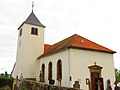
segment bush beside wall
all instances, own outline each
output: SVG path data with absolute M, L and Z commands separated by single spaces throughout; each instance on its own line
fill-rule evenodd
M 0 89 L 1 87 L 10 86 L 8 87 L 12 88 L 13 82 L 13 78 L 5 75 L 1 75 L 3 76 L 0 76 Z

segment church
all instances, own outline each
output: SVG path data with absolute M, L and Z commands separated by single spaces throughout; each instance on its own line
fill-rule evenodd
M 54 85 L 69 87 L 73 87 L 74 82 L 79 80 L 80 88 L 84 90 L 89 90 L 87 89 L 91 88 L 91 90 L 102 90 L 106 90 L 107 86 L 107 80 L 110 80 L 112 89 L 114 88 L 115 76 L 114 69 L 114 65 L 113 54 L 117 52 L 100 45 L 81 36 L 77 34 L 75 34 L 67 38 L 52 45 L 46 44 L 44 42 L 44 33 L 45 27 L 38 19 L 32 10 L 31 14 L 28 17 L 19 27 L 18 30 L 18 38 L 17 49 L 16 62 L 14 66 L 12 71 L 12 75 L 15 79 L 17 75 L 17 78 L 23 78 L 27 80 L 32 80 L 41 81 L 48 84 L 50 80 L 54 80 L 55 81 Z

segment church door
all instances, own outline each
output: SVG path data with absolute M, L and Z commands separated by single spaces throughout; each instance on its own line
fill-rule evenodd
M 92 76 L 91 79 L 91 86 L 92 90 L 104 90 L 103 82 L 103 78 L 98 77 L 100 76 L 95 76 L 100 74 L 96 73 L 93 73 L 96 75 L 94 76 Z
M 90 73 L 91 77 L 90 75 L 91 79 L 90 82 L 91 80 L 91 90 L 104 90 L 104 86 L 103 79 L 101 76 L 101 69 L 103 68 L 97 65 L 96 66 L 96 62 L 95 65 L 89 66 L 88 68 L 90 69 Z

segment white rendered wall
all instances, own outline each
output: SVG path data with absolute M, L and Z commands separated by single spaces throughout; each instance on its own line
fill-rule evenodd
M 17 51 L 16 64 L 18 64 L 15 68 L 17 69 L 14 69 L 19 71 L 20 72 L 16 72 L 18 73 L 14 75 L 18 75 L 20 78 L 21 72 L 24 79 L 25 78 L 36 78 L 36 58 L 40 56 L 43 53 L 44 49 L 44 28 L 42 27 L 37 26 L 29 24 L 24 23 L 22 27 L 20 29 L 22 28 L 22 34 L 19 38 L 18 36 L 18 44 Z M 31 29 L 32 27 L 37 28 L 38 28 L 38 35 L 35 35 L 31 34 Z
M 53 78 L 55 81 L 55 85 L 58 85 L 56 78 L 57 73 L 56 68 L 57 70 L 57 62 L 60 58 L 62 61 L 62 86 L 73 87 L 73 83 L 74 85 L 75 81 L 79 81 L 80 83 L 80 85 L 81 89 L 88 90 L 88 85 L 86 85 L 86 78 L 90 78 L 90 71 L 88 67 L 89 66 L 95 65 L 94 64 L 95 61 L 96 63 L 96 64 L 104 68 L 101 71 L 101 76 L 103 77 L 104 83 L 104 89 L 106 89 L 107 80 L 110 79 L 111 81 L 111 85 L 113 89 L 115 78 L 114 72 L 114 68 L 113 55 L 109 53 L 107 53 L 99 52 L 86 50 L 74 49 L 70 49 L 68 50 L 51 55 L 40 59 L 39 61 L 38 59 L 39 63 L 38 76 L 40 73 L 41 67 L 44 62 L 45 66 L 45 83 L 48 83 L 48 66 L 49 62 L 52 62 L 53 66 Z M 70 81 L 69 77 L 71 76 L 72 77 L 72 81 Z M 39 81 L 39 78 L 38 79 Z
M 44 62 L 45 66 L 45 83 L 49 83 L 48 78 L 48 66 L 49 62 L 52 62 L 53 67 L 53 71 L 52 69 L 53 72 L 52 74 L 54 81 L 55 79 L 55 85 L 58 85 L 57 76 L 56 77 L 57 73 L 57 63 L 59 59 L 62 61 L 62 83 L 61 81 L 63 87 L 64 86 L 69 86 L 69 59 L 68 55 L 69 51 L 67 50 L 65 50 L 65 51 L 54 54 L 46 57 L 41 58 L 39 61 L 39 66 L 38 73 L 39 71 L 38 76 L 40 73 L 41 67 Z
M 77 80 L 81 82 L 80 83 L 81 89 L 88 90 L 88 86 L 86 84 L 86 78 L 90 78 L 90 72 L 88 66 L 90 66 L 94 65 L 94 62 L 96 62 L 96 64 L 104 68 L 101 71 L 101 76 L 103 77 L 104 83 L 104 89 L 106 89 L 107 80 L 110 79 L 111 81 L 111 85 L 113 90 L 115 78 L 114 72 L 114 68 L 113 55 L 109 53 L 105 53 L 93 51 L 84 50 L 74 49 L 70 49 L 70 76 L 72 77 L 72 81 L 70 83 L 72 88 L 73 83 Z
M 18 38 L 17 47 L 16 60 L 16 64 L 14 68 L 12 73 L 12 77 L 16 78 L 16 76 L 20 77 L 21 75 L 21 59 L 20 58 L 22 54 L 20 53 L 22 52 L 21 39 L 23 37 L 19 37 L 20 31 L 19 29 L 18 31 Z

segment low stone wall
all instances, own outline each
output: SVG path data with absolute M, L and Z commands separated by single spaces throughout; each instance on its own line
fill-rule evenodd
M 46 83 L 32 81 L 28 80 L 24 80 L 26 81 L 22 81 L 21 84 L 20 82 L 17 88 L 17 90 L 81 90 L 79 89 L 71 88 L 58 86 L 45 84 Z

